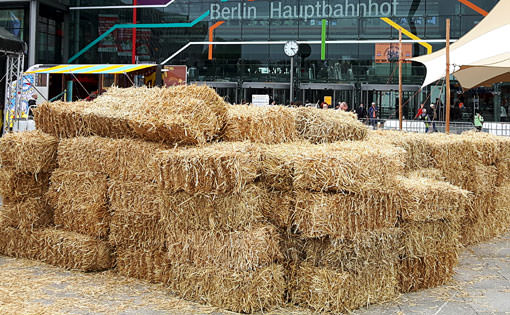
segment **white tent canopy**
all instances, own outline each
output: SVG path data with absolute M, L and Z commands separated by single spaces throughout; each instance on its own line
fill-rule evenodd
M 492 84 L 497 82 L 508 81 L 510 78 L 510 41 L 508 37 L 510 33 L 510 20 L 507 15 L 510 11 L 510 0 L 500 0 L 499 2 L 485 18 L 467 34 L 450 46 L 450 74 L 454 74 L 456 78 L 464 89 L 468 89 L 480 86 Z M 427 74 L 423 86 L 428 85 L 446 76 L 446 49 L 442 49 L 432 54 L 418 57 L 411 59 L 425 65 L 427 69 Z

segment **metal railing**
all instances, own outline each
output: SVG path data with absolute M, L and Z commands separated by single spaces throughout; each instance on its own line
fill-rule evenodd
M 486 132 L 498 136 L 510 136 L 510 123 L 500 122 L 485 122 L 482 128 L 482 132 Z M 399 121 L 395 119 L 362 119 L 361 121 L 374 129 L 395 130 L 399 130 Z M 419 133 L 424 133 L 427 131 L 427 127 L 425 121 L 421 120 L 403 120 L 403 131 Z M 450 122 L 450 134 L 460 134 L 466 131 L 477 130 L 472 122 Z M 428 124 L 428 132 L 445 132 L 446 128 L 446 121 L 429 121 Z

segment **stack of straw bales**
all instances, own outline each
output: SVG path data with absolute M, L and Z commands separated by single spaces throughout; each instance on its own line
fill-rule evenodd
M 408 292 L 437 286 L 447 283 L 453 276 L 453 268 L 457 263 L 460 244 L 460 221 L 464 217 L 466 208 L 469 203 L 470 193 L 467 191 L 443 181 L 415 175 L 408 177 L 397 176 L 395 184 L 395 202 L 400 214 L 399 225 L 402 231 L 402 242 L 399 267 L 399 282 L 401 292 Z
M 358 308 L 366 304 L 390 299 L 398 295 L 397 274 L 400 231 L 397 227 L 397 210 L 393 203 L 388 185 L 395 174 L 403 174 L 404 151 L 388 145 L 376 145 L 368 146 L 363 142 L 351 142 L 315 145 L 304 143 L 268 145 L 263 149 L 261 179 L 275 203 L 267 207 L 272 209 L 272 214 L 266 217 L 279 227 L 282 238 L 282 250 L 286 260 L 289 296 L 291 302 L 319 311 L 342 312 Z
M 510 223 L 510 204 L 506 202 L 505 193 L 509 188 L 506 181 L 510 176 L 510 142 L 507 138 L 493 136 L 485 133 L 467 132 L 461 135 L 427 134 L 415 134 L 385 131 L 372 134 L 369 140 L 377 142 L 385 141 L 403 148 L 408 152 L 406 167 L 408 171 L 427 173 L 426 177 L 432 176 L 437 179 L 443 179 L 472 193 L 471 203 L 467 206 L 465 216 L 460 220 L 461 228 L 461 242 L 465 245 L 473 244 L 490 239 L 506 231 Z
M 5 135 L 0 142 L 0 155 L 2 162 L 0 181 L 3 204 L 1 213 L 0 252 L 6 255 L 40 260 L 61 267 L 86 271 L 103 270 L 112 267 L 109 248 L 90 237 L 55 229 L 53 224 L 58 215 L 54 216 L 54 210 L 46 196 L 50 180 L 50 175 L 56 166 L 58 140 L 54 137 L 37 131 Z

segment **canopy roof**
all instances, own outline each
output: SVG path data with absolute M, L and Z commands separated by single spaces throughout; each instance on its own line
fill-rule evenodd
M 29 71 L 25 73 L 38 73 L 61 74 L 119 74 L 131 72 L 152 67 L 157 66 L 154 64 L 145 64 L 141 65 L 137 64 L 125 65 L 119 64 L 115 65 L 109 64 L 85 65 L 70 65 L 60 65 L 49 68 L 39 70 Z
M 0 26 L 0 51 L 7 52 L 22 54 L 26 51 L 26 47 L 25 43 L 12 34 L 4 28 Z
M 510 12 L 510 0 L 501 0 L 483 20 L 468 33 L 450 46 L 450 74 L 454 74 L 456 78 L 464 89 L 468 89 L 503 81 L 507 81 L 510 77 L 510 42 L 507 38 L 510 33 L 510 19 L 508 19 L 508 12 Z M 446 49 L 442 49 L 432 54 L 418 57 L 411 59 L 425 65 L 427 69 L 427 74 L 423 86 L 428 85 L 440 79 L 445 77 L 446 69 Z

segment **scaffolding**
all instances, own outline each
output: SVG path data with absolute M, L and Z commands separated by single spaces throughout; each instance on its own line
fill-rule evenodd
M 6 133 L 12 131 L 15 123 L 19 129 L 19 122 L 22 118 L 23 114 L 23 110 L 21 104 L 20 99 L 23 81 L 24 57 L 23 53 L 4 52 L 6 53 L 6 63 L 5 86 L 5 92 L 3 132 Z

